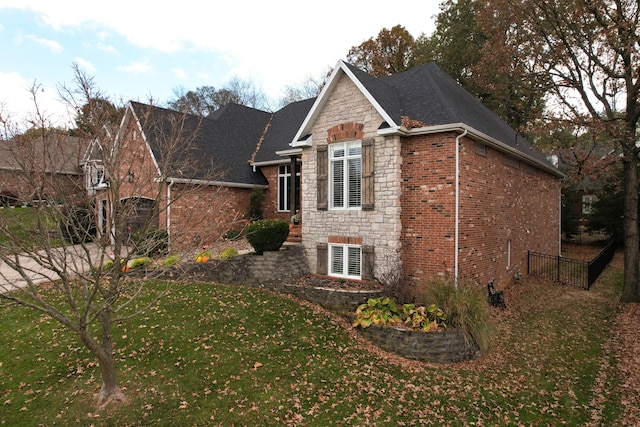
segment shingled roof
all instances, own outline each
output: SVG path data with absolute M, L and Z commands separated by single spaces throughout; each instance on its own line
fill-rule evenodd
M 166 153 L 163 149 L 163 139 L 169 136 L 187 138 L 193 138 L 192 143 L 187 145 L 188 150 L 183 149 L 175 161 L 186 166 L 180 170 L 180 179 L 196 179 L 221 181 L 230 184 L 253 185 L 266 185 L 267 181 L 261 173 L 253 171 L 248 162 L 269 121 L 272 114 L 237 104 L 228 104 L 211 116 L 203 118 L 149 105 L 132 102 L 130 104 L 143 130 L 155 158 L 160 165 Z M 178 132 L 176 124 L 180 124 Z M 181 168 L 174 164 L 173 168 Z M 212 170 L 216 171 L 212 176 Z
M 419 65 L 404 72 L 380 78 L 374 77 L 352 65 L 339 61 L 323 92 L 313 106 L 302 127 L 294 137 L 293 146 L 300 145 L 300 139 L 309 131 L 309 127 L 318 111 L 326 100 L 324 96 L 325 92 L 330 91 L 338 73 L 343 72 L 356 84 L 367 98 L 374 104 L 385 121 L 381 126 L 400 130 L 403 126 L 403 118 L 409 119 L 415 123 L 421 123 L 422 128 L 451 125 L 452 126 L 463 125 L 474 130 L 474 134 L 486 136 L 494 140 L 551 171 L 556 171 L 542 153 L 535 151 L 528 141 L 490 110 L 446 73 L 434 62 Z
M 78 175 L 80 171 L 79 167 L 88 143 L 83 139 L 66 135 L 51 135 L 46 138 L 41 137 L 26 141 L 0 140 L 0 169 L 22 171 L 28 169 L 44 170 L 44 172 L 71 175 Z
M 275 152 L 290 149 L 289 145 L 312 106 L 315 101 L 315 98 L 305 100 L 291 103 L 280 110 L 274 113 L 270 124 L 264 138 L 261 142 L 257 152 L 253 159 L 253 163 L 260 163 L 281 161 L 284 159 Z

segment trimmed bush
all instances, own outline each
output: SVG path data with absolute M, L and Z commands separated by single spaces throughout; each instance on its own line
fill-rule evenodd
M 168 257 L 162 262 L 162 264 L 163 266 L 168 267 L 178 264 L 181 260 L 181 258 L 177 255 L 172 255 Z
M 256 254 L 262 255 L 264 251 L 278 251 L 287 238 L 289 233 L 289 225 L 287 221 L 278 219 L 265 219 L 256 221 L 248 225 L 245 230 L 246 239 L 252 246 Z

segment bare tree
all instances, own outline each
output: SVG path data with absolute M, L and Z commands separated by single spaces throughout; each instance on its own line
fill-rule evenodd
M 202 165 L 197 166 L 193 145 L 199 130 L 199 117 L 181 114 L 158 115 L 152 107 L 141 112 L 133 121 L 146 123 L 158 154 L 152 163 L 144 154 L 145 141 L 127 136 L 126 129 L 98 119 L 103 116 L 105 97 L 97 89 L 93 81 L 76 67 L 73 87 L 60 87 L 60 94 L 75 110 L 90 114 L 95 119 L 85 123 L 73 145 L 66 136 L 48 131 L 47 118 L 35 107 L 42 138 L 23 138 L 14 134 L 6 144 L 17 164 L 22 184 L 39 203 L 34 203 L 35 221 L 26 225 L 24 217 L 0 215 L 0 232 L 5 238 L 0 240 L 0 260 L 4 267 L 0 273 L 0 303 L 19 304 L 50 316 L 74 334 L 99 362 L 102 384 L 95 401 L 98 410 L 126 399 L 118 385 L 112 327 L 143 312 L 172 290 L 173 285 L 147 287 L 149 278 L 137 279 L 127 273 L 127 265 L 142 252 L 148 252 L 149 247 L 132 245 L 131 217 L 137 215 L 140 236 L 149 235 L 159 224 L 157 218 L 181 197 L 186 197 L 199 191 L 199 186 L 183 182 L 182 190 L 167 197 L 167 178 L 196 169 L 202 172 Z M 88 190 L 84 180 L 60 170 L 61 165 L 70 162 L 77 166 L 84 162 L 87 181 L 95 180 Z M 103 212 L 95 204 L 101 200 L 109 201 L 108 220 L 95 221 Z M 140 198 L 131 195 L 144 197 L 151 203 L 140 217 Z M 216 170 L 211 166 L 201 180 L 216 180 Z M 50 283 L 46 292 L 42 290 L 41 281 Z

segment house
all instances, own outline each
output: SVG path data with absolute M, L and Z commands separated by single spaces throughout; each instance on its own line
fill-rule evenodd
M 294 103 L 272 114 L 236 105 L 228 105 L 207 118 L 179 117 L 179 113 L 134 103 L 129 104 L 118 139 L 129 159 L 120 174 L 131 174 L 133 180 L 164 182 L 167 201 L 176 190 L 186 192 L 193 183 L 202 183 L 194 196 L 172 205 L 158 219 L 158 226 L 190 236 L 191 243 L 204 242 L 205 236 L 193 221 L 194 216 L 221 224 L 224 217 L 238 219 L 246 211 L 250 192 L 257 188 L 267 191 L 263 209 L 266 217 L 287 218 L 298 211 L 302 219 L 302 243 L 312 272 L 350 279 L 374 279 L 412 284 L 434 277 L 466 278 L 482 283 L 507 280 L 526 269 L 527 250 L 558 255 L 560 248 L 560 181 L 563 175 L 525 140 L 433 63 L 423 64 L 402 73 L 378 79 L 340 60 L 318 98 Z M 217 180 L 201 176 L 202 166 L 167 169 L 159 167 L 163 155 L 151 126 L 161 118 L 182 121 L 181 129 L 200 127 L 184 157 L 203 159 L 221 167 L 222 174 Z M 208 194 L 223 190 L 225 203 L 208 199 Z M 149 114 L 156 115 L 155 121 L 143 118 Z M 143 201 L 146 195 L 129 193 Z
M 527 250 L 558 255 L 560 247 L 560 181 L 562 174 L 510 127 L 468 93 L 434 63 L 424 64 L 393 76 L 375 78 L 340 60 L 290 144 L 302 152 L 302 223 L 303 243 L 313 271 L 349 278 L 379 278 L 400 276 L 403 282 L 416 283 L 432 277 L 445 276 L 469 279 L 485 283 L 492 279 L 503 281 L 526 269 Z
M 87 146 L 83 139 L 62 134 L 52 133 L 44 137 L 39 137 L 30 139 L 0 140 L 0 206 L 37 202 L 42 200 L 53 201 L 60 199 L 64 195 L 81 193 L 83 188 L 82 170 L 79 165 Z
M 128 204 L 135 207 L 130 217 L 129 228 L 132 234 L 144 225 L 148 227 L 166 229 L 169 233 L 171 244 L 174 249 L 182 249 L 211 244 L 232 228 L 241 228 L 246 216 L 251 192 L 255 189 L 267 189 L 267 182 L 261 173 L 255 171 L 248 163 L 271 118 L 270 113 L 235 104 L 229 104 L 205 118 L 131 101 L 127 106 L 119 130 L 105 148 L 95 147 L 88 151 L 85 162 L 86 175 L 93 178 L 87 189 L 95 194 L 99 234 L 108 234 L 114 201 L 109 198 L 118 193 L 120 204 Z M 117 191 L 100 191 L 115 185 L 119 186 Z M 116 170 L 104 170 L 105 165 L 113 165 Z

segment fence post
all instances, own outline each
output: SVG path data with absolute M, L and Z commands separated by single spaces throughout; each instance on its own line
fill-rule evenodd
M 557 257 L 557 282 L 560 283 L 561 275 L 561 269 L 560 267 L 561 257 L 559 254 Z

